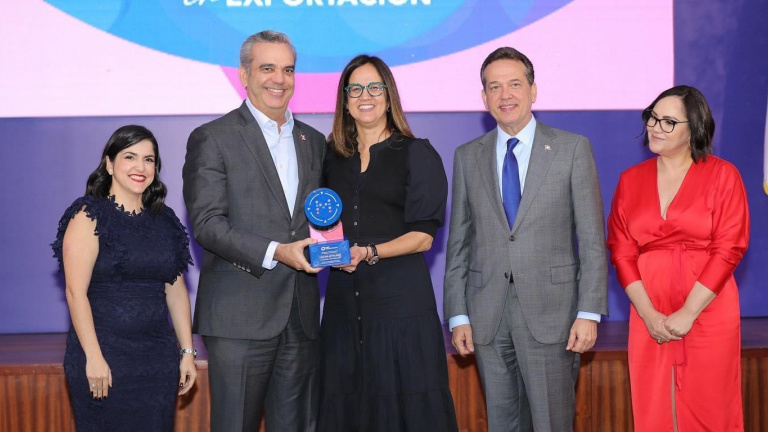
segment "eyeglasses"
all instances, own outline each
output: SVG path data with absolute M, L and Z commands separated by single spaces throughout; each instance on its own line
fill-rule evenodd
M 651 128 L 655 127 L 657 123 L 660 124 L 661 130 L 666 133 L 672 133 L 676 125 L 680 123 L 689 123 L 689 121 L 680 121 L 669 119 L 660 119 L 651 112 L 647 111 L 643 113 L 645 118 L 645 123 L 647 127 Z
M 367 89 L 370 96 L 375 97 L 380 96 L 388 86 L 380 82 L 370 82 L 368 85 L 364 86 L 358 83 L 352 83 L 345 87 L 344 89 L 348 96 L 352 98 L 358 98 L 362 96 L 364 90 Z

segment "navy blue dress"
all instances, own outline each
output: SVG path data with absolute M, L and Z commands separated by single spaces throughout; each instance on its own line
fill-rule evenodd
M 421 252 L 392 258 L 386 258 L 371 267 L 362 261 L 353 274 L 331 268 L 326 292 L 321 330 L 322 350 L 322 388 L 318 431 L 323 432 L 451 432 L 457 430 L 453 400 L 449 388 L 445 345 L 427 261 Z M 440 156 L 427 140 L 395 135 L 371 147 L 369 166 L 362 174 L 359 152 L 346 159 L 328 149 L 324 166 L 325 184 L 340 195 L 343 205 L 342 220 L 344 231 L 351 244 L 384 243 L 414 230 L 434 236 L 444 220 L 447 192 L 447 181 Z
M 127 212 L 112 200 L 87 196 L 79 198 L 66 210 L 59 223 L 57 238 L 51 246 L 62 270 L 62 247 L 64 234 L 69 222 L 79 211 L 84 210 L 89 218 L 96 220 L 99 249 L 87 295 L 92 309 L 94 325 L 101 350 L 111 370 L 113 385 L 109 390 L 108 397 L 100 400 L 92 399 L 86 374 L 86 358 L 73 327 L 69 330 L 64 361 L 64 366 L 78 432 L 99 431 L 172 431 L 178 387 L 180 354 L 176 339 L 170 324 L 164 285 L 175 281 L 191 262 L 188 239 L 185 229 L 171 209 L 166 207 L 156 215 L 146 211 L 137 214 Z

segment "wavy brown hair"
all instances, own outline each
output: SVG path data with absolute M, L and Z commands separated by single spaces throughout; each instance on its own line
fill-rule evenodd
M 379 57 L 363 54 L 355 57 L 345 67 L 340 78 L 337 90 L 337 98 L 333 123 L 332 131 L 328 138 L 337 154 L 344 157 L 351 157 L 357 149 L 357 132 L 354 119 L 347 109 L 347 95 L 344 89 L 348 85 L 351 74 L 358 68 L 370 63 L 378 72 L 386 86 L 385 92 L 388 102 L 389 108 L 386 113 L 387 121 L 387 129 L 393 134 L 397 133 L 409 137 L 414 137 L 405 117 L 394 77 L 390 69 Z

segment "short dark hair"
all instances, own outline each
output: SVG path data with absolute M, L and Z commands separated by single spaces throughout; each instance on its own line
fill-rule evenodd
M 525 75 L 529 85 L 533 85 L 535 79 L 534 68 L 531 61 L 524 54 L 513 48 L 509 47 L 500 47 L 487 56 L 482 65 L 480 71 L 483 88 L 485 88 L 486 83 L 486 79 L 484 75 L 485 69 L 493 62 L 499 60 L 513 60 L 520 61 L 525 67 Z
M 712 154 L 712 142 L 715 130 L 715 123 L 709 106 L 703 94 L 697 89 L 693 87 L 685 85 L 678 85 L 662 92 L 642 113 L 644 125 L 650 117 L 652 111 L 660 100 L 669 97 L 679 97 L 682 101 L 689 128 L 691 133 L 690 146 L 692 159 L 696 162 L 700 159 L 705 161 L 707 155 Z M 647 127 L 644 133 L 644 145 L 648 147 L 649 141 Z
M 164 202 L 167 192 L 166 186 L 160 181 L 159 176 L 161 169 L 161 160 L 156 138 L 147 128 L 137 125 L 127 125 L 116 130 L 109 139 L 103 150 L 99 165 L 90 175 L 87 182 L 85 195 L 94 196 L 100 198 L 108 198 L 113 177 L 106 170 L 106 158 L 113 162 L 119 152 L 148 139 L 152 143 L 155 157 L 155 173 L 153 181 L 142 194 L 142 205 L 153 214 L 159 213 L 164 207 Z
M 353 72 L 358 68 L 367 64 L 371 64 L 382 78 L 383 82 L 386 86 L 385 96 L 387 99 L 389 108 L 386 113 L 387 123 L 387 128 L 392 134 L 397 133 L 409 137 L 413 137 L 412 133 L 404 114 L 394 76 L 385 62 L 378 57 L 362 54 L 352 59 L 345 67 L 340 77 L 337 90 L 337 98 L 332 129 L 329 139 L 336 153 L 347 158 L 354 154 L 357 143 L 357 132 L 355 122 L 347 108 L 347 95 L 345 89 Z

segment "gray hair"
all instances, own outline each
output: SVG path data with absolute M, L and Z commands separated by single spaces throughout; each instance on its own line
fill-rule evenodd
M 297 57 L 296 49 L 287 35 L 283 33 L 271 30 L 265 30 L 248 37 L 242 44 L 240 52 L 240 66 L 244 68 L 249 75 L 253 57 L 252 49 L 254 44 L 259 43 L 282 43 L 288 45 L 292 52 L 295 61 Z

